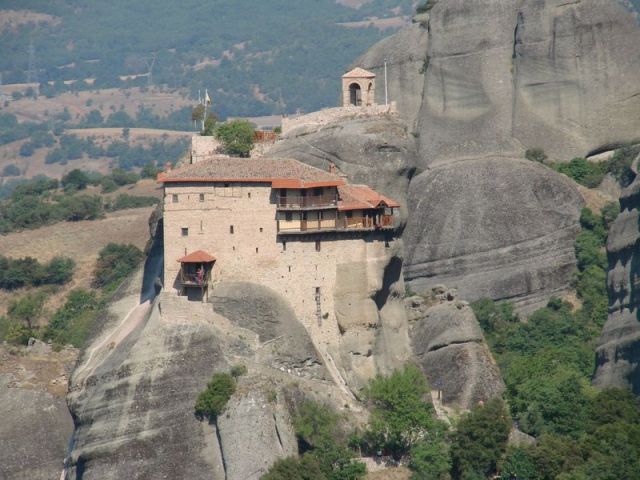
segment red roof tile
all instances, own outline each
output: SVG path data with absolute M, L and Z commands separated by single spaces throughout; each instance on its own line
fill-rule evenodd
M 215 182 L 241 182 L 272 183 L 274 188 L 311 188 L 323 186 L 338 186 L 344 184 L 344 180 L 337 175 L 305 164 L 296 160 L 260 157 L 246 158 L 240 158 L 221 156 L 214 156 L 202 161 L 158 174 L 158 181 L 162 183 Z
M 400 204 L 386 196 L 379 194 L 369 187 L 365 185 L 344 185 L 338 187 L 340 201 L 338 203 L 338 210 L 343 211 L 349 210 L 372 209 L 387 207 L 388 208 L 399 208 Z
M 202 250 L 198 250 L 187 255 L 177 260 L 178 262 L 183 263 L 210 263 L 216 261 L 216 257 L 213 256 Z

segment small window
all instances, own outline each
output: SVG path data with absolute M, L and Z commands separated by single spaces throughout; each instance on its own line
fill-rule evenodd
M 257 246 L 255 250 L 257 255 L 258 252 L 259 254 L 259 249 Z
M 235 251 L 236 249 L 235 245 L 234 247 L 233 245 L 232 250 Z
M 261 226 L 259 229 L 260 233 L 264 232 L 263 231 L 263 229 Z
M 251 198 L 251 192 L 248 192 L 248 198 Z
M 178 194 L 172 194 L 172 203 L 178 203 Z
M 320 252 L 321 250 L 321 241 L 317 240 L 315 243 L 315 248 L 316 252 Z
M 205 200 L 205 195 L 204 193 L 200 193 L 199 196 L 199 200 L 200 202 L 204 202 Z
M 232 225 L 230 225 L 229 233 L 232 234 L 234 234 L 234 226 Z
M 292 221 L 292 213 L 290 212 L 286 212 L 285 215 L 285 220 L 288 221 Z
M 189 233 L 189 229 L 185 227 L 181 228 L 181 234 L 183 237 L 187 237 Z
M 291 268 L 293 267 L 289 266 L 288 267 L 289 274 L 291 272 Z
M 282 250 L 285 251 L 286 251 L 286 247 L 287 247 L 286 241 L 283 241 L 282 244 Z

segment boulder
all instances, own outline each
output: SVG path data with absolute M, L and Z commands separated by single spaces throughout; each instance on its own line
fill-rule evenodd
M 414 356 L 427 378 L 432 390 L 442 390 L 442 402 L 464 409 L 469 409 L 477 403 L 501 395 L 504 390 L 504 385 L 498 368 L 486 344 L 480 327 L 471 308 L 462 302 L 441 300 L 433 306 L 428 304 L 409 306 L 409 310 L 413 310 L 419 315 L 414 315 L 410 333 Z
M 568 288 L 575 268 L 574 239 L 579 230 L 579 215 L 584 200 L 568 178 L 534 162 L 507 158 L 488 157 L 441 165 L 432 168 L 413 179 L 409 193 L 409 218 L 403 236 L 406 251 L 405 280 L 412 291 L 424 294 L 440 283 L 456 288 L 463 299 L 473 301 L 483 298 L 514 301 L 521 310 L 529 310 L 544 305 L 550 296 L 559 294 Z

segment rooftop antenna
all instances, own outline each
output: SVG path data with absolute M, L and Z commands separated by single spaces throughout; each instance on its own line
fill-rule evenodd
M 385 56 L 384 63 L 384 77 L 385 97 L 385 106 L 389 105 L 388 104 L 388 94 L 387 75 L 387 60 Z

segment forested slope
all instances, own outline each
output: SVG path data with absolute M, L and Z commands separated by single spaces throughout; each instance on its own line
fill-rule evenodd
M 260 2 L 239 0 L 129 1 L 66 0 L 55 2 L 39 0 L 7 0 L 2 3 L 0 17 L 5 16 L 5 28 L 0 23 L 0 43 L 3 47 L 0 69 L 5 84 L 37 79 L 40 83 L 55 81 L 54 89 L 65 90 L 63 81 L 95 79 L 94 87 L 147 85 L 149 79 L 145 76 L 151 69 L 153 85 L 165 84 L 171 87 L 209 88 L 216 100 L 216 109 L 220 114 L 251 115 L 274 113 L 301 108 L 307 111 L 334 103 L 339 89 L 339 76 L 350 62 L 377 40 L 388 34 L 375 27 L 375 18 L 395 18 L 398 26 L 412 13 L 412 2 L 408 0 L 374 0 L 356 9 L 328 0 L 271 0 Z M 24 17 L 24 10 L 50 15 Z M 9 16 L 16 17 L 10 27 L 7 23 Z M 30 64 L 29 46 L 33 46 Z M 82 82 L 79 87 L 90 88 Z M 349 22 L 365 22 L 354 25 Z

